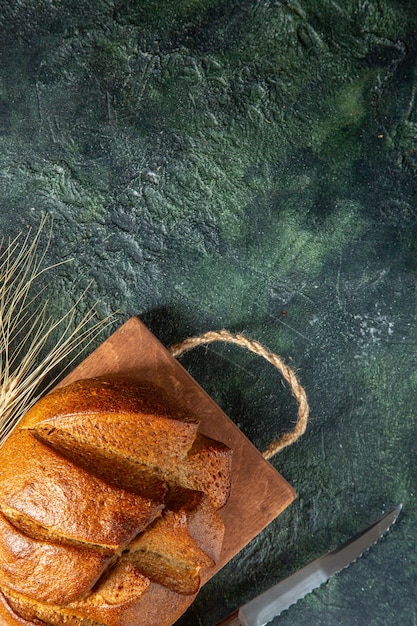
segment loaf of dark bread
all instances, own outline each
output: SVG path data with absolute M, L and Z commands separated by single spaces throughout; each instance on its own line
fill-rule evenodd
M 219 560 L 224 530 L 219 510 L 228 500 L 231 482 L 231 451 L 223 444 L 198 433 L 198 420 L 157 387 L 124 377 L 109 376 L 78 381 L 52 392 L 36 403 L 0 449 L 0 626 L 34 625 L 81 626 L 171 626 L 191 603 L 200 587 L 202 571 L 215 565 Z

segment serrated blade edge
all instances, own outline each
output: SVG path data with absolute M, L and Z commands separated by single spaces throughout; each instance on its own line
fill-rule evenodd
M 241 607 L 238 614 L 242 626 L 265 626 L 274 618 L 306 595 L 326 582 L 331 577 L 355 561 L 384 535 L 396 520 L 402 508 L 401 503 L 370 526 L 342 544 L 274 586 Z

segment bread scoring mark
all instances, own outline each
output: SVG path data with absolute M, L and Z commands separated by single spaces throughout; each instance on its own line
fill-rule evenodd
M 31 538 L 40 541 L 47 541 L 64 545 L 73 546 L 81 548 L 87 548 L 110 556 L 113 555 L 113 547 L 91 542 L 81 541 L 71 538 L 57 532 L 54 532 L 38 523 L 34 520 L 22 514 L 15 509 L 5 506 L 0 501 L 0 511 L 4 518 L 17 530 Z
M 4 517 L 0 515 L 0 577 L 2 591 L 13 590 L 41 602 L 57 604 L 65 604 L 81 598 L 92 589 L 112 560 L 112 555 L 108 553 L 103 553 L 83 547 L 63 545 L 52 542 L 33 539 L 22 533 L 8 522 Z M 47 586 L 44 582 L 45 578 L 50 582 Z
M 163 499 L 167 488 L 178 485 L 188 489 L 206 492 L 216 508 L 224 507 L 230 495 L 231 452 L 228 447 L 199 433 L 195 430 L 184 432 L 177 425 L 161 424 L 158 416 L 157 420 L 156 436 L 147 424 L 145 432 L 138 425 L 144 416 L 128 415 L 122 420 L 120 416 L 104 414 L 100 432 L 97 432 L 96 416 L 83 416 L 82 424 L 78 415 L 73 421 L 68 418 L 55 418 L 55 426 L 51 434 L 49 423 L 44 420 L 38 424 L 30 431 L 35 437 L 67 458 L 112 485 L 125 488 L 149 498 Z M 135 427 L 144 436 L 134 438 L 131 432 Z M 125 445 L 125 438 L 129 439 L 129 446 Z M 161 432 L 166 436 L 161 442 Z M 125 435 L 121 438 L 120 433 L 126 431 Z M 170 432 L 172 441 L 168 441 Z
M 20 429 L 11 435 L 2 448 L 2 462 L 0 466 L 0 506 L 16 510 L 22 515 L 40 526 L 48 529 L 54 535 L 59 534 L 77 542 L 98 544 L 113 550 L 123 547 L 159 515 L 163 507 L 163 502 L 157 502 L 121 488 L 114 487 L 83 469 L 34 438 L 28 430 Z
M 166 481 L 158 470 L 150 472 L 148 466 L 127 456 L 120 455 L 110 447 L 98 446 L 86 441 L 80 441 L 71 433 L 59 428 L 53 428 L 53 436 L 49 435 L 41 423 L 39 427 L 30 431 L 34 437 L 83 469 L 114 487 L 126 490 L 157 502 L 163 501 L 167 490 Z
M 0 589 L 0 606 L 4 608 L 8 617 L 10 616 L 16 623 L 25 626 L 33 626 L 33 622 L 29 622 L 24 618 L 22 617 L 22 613 L 14 606 L 9 594 L 4 593 Z
M 14 593 L 13 591 L 8 590 L 3 592 L 0 591 L 0 599 L 8 612 L 11 614 L 18 624 L 25 626 L 32 626 L 35 624 L 40 624 L 39 619 L 39 614 L 42 613 L 44 619 L 50 620 L 50 624 L 57 623 L 62 617 L 62 608 L 58 606 L 47 605 L 43 603 L 37 602 L 19 594 Z M 107 626 L 106 624 L 74 615 L 69 614 L 65 622 L 65 626 Z

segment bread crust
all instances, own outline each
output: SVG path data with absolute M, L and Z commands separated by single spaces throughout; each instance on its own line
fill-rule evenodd
M 113 558 L 112 553 L 56 543 L 36 540 L 22 533 L 15 528 L 4 518 L 0 515 L 0 587 L 15 590 L 33 599 L 48 603 L 59 604 L 65 604 L 82 597 L 91 590 Z
M 231 453 L 227 446 L 198 434 L 198 420 L 159 389 L 149 384 L 143 385 L 130 378 L 108 376 L 76 382 L 49 394 L 31 409 L 0 450 L 0 623 L 6 626 L 48 624 L 73 626 L 171 626 L 193 600 L 201 584 L 201 571 L 214 565 L 219 560 L 224 528 L 219 512 L 230 494 Z
M 37 622 L 28 621 L 22 617 L 12 609 L 5 596 L 0 589 L 0 622 L 1 626 L 33 626 Z
M 119 488 L 109 485 L 104 481 L 69 461 L 51 448 L 42 444 L 25 429 L 18 429 L 5 443 L 1 450 L 0 477 L 0 509 L 6 514 L 7 507 L 47 531 L 54 538 L 64 537 L 74 542 L 100 546 L 112 550 L 123 548 L 130 540 L 145 528 L 162 510 L 163 504 Z

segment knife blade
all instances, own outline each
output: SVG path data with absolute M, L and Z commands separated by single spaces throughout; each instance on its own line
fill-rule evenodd
M 217 626 L 264 626 L 291 606 L 327 581 L 334 575 L 355 561 L 384 535 L 396 521 L 403 506 L 399 504 L 368 527 L 321 557 L 312 562 L 247 603 L 226 618 L 217 624 Z

